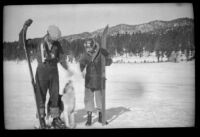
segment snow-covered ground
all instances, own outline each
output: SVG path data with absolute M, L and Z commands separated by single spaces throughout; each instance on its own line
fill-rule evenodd
M 195 65 L 194 60 L 190 62 L 170 63 L 171 62 L 161 63 L 126 64 L 113 64 L 107 68 L 106 99 L 106 118 L 109 124 L 105 126 L 103 126 L 97 122 L 97 114 L 93 113 L 93 125 L 90 127 L 85 127 L 86 117 L 86 113 L 84 109 L 84 79 L 82 78 L 78 68 L 78 64 L 71 64 L 74 74 L 72 78 L 74 82 L 76 97 L 76 109 L 75 120 L 77 124 L 76 128 L 121 128 L 168 127 L 186 127 L 194 126 L 195 106 Z M 34 97 L 27 63 L 24 61 L 18 63 L 11 61 L 5 61 L 4 64 L 4 109 L 5 127 L 8 129 L 33 129 L 34 125 L 37 121 L 35 117 L 36 110 Z M 59 65 L 60 84 L 61 88 L 69 78 L 63 68 Z M 33 61 L 32 65 L 35 73 L 37 63 Z
M 142 56 L 140 57 L 139 55 L 127 54 L 120 55 L 118 54 L 114 57 L 113 58 L 113 62 L 116 63 L 153 63 L 158 62 L 157 55 L 156 57 L 156 52 L 148 53 L 149 52 L 144 52 Z M 169 58 L 170 59 L 168 59 L 165 54 L 163 57 L 161 55 L 159 60 L 162 62 L 168 62 L 166 61 L 174 62 L 175 58 L 176 60 L 176 62 L 185 61 L 187 60 L 186 55 L 180 51 L 176 52 L 174 50 Z M 189 58 L 193 57 L 194 55 L 191 53 L 190 52 Z

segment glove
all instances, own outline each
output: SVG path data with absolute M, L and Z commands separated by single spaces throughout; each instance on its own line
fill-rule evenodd
M 111 58 L 106 58 L 106 66 L 110 66 L 112 63 L 113 62 Z

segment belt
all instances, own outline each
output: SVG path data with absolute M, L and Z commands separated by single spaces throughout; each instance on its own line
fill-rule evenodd
M 57 62 L 53 61 L 47 61 L 47 60 L 43 62 L 43 64 L 56 65 L 57 65 Z

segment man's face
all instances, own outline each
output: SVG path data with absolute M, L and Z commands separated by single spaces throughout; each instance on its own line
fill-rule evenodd
M 48 42 L 53 43 L 53 41 L 50 36 L 48 32 L 47 34 L 47 38 Z
M 92 53 L 93 49 L 92 41 L 86 41 L 85 45 L 86 49 L 87 54 L 88 53 Z

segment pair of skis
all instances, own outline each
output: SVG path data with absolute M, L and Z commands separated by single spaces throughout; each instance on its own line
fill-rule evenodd
M 25 52 L 26 57 L 28 64 L 30 74 L 32 82 L 33 92 L 34 90 L 34 96 L 36 104 L 37 113 L 39 118 L 40 128 L 42 123 L 40 114 L 39 110 L 39 106 L 36 95 L 36 86 L 34 78 L 32 69 L 29 55 L 27 51 L 26 40 L 26 33 L 28 28 L 32 23 L 33 21 L 30 19 L 29 19 L 24 23 L 23 28 L 21 34 L 22 32 L 22 42 Z M 101 53 L 101 83 L 102 99 L 102 125 L 106 125 L 106 105 L 105 107 L 106 99 L 105 89 L 106 81 L 106 68 L 105 70 L 106 62 L 105 58 Z M 106 41 L 108 33 L 108 25 L 107 25 L 104 30 L 101 39 L 101 48 L 106 49 L 107 47 L 106 45 Z
M 106 65 L 106 61 L 105 57 L 101 54 L 101 84 L 102 100 L 102 124 L 103 126 L 107 124 L 106 121 L 106 96 L 105 92 L 106 82 L 106 71 L 105 67 Z M 106 49 L 107 49 L 106 41 L 108 33 L 108 24 L 103 31 L 103 33 L 101 39 L 101 48 Z
M 36 84 L 34 78 L 32 69 L 31 64 L 30 58 L 27 48 L 26 37 L 26 33 L 28 28 L 32 23 L 33 22 L 32 19 L 28 19 L 24 24 L 21 33 L 20 31 L 20 35 L 23 35 L 19 37 L 22 37 L 19 42 L 22 41 L 22 44 L 24 48 L 26 59 L 28 63 L 29 70 L 31 78 L 32 85 L 34 93 L 35 102 L 36 102 L 37 115 L 39 119 L 39 120 L 40 128 L 42 123 L 40 114 L 39 110 L 39 106 L 36 95 Z

